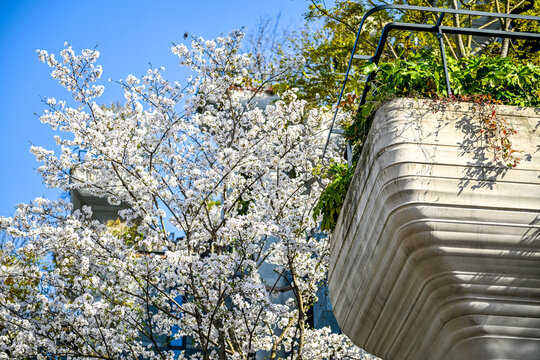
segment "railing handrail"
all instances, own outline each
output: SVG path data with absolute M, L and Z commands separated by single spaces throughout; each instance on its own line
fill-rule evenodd
M 526 39 L 540 39 L 540 33 L 518 32 L 499 30 L 493 30 L 465 27 L 456 27 L 442 26 L 442 21 L 445 14 L 451 14 L 477 16 L 484 16 L 494 18 L 501 18 L 525 20 L 540 21 L 540 17 L 536 16 L 509 14 L 446 8 L 431 7 L 407 5 L 395 5 L 381 5 L 373 8 L 367 11 L 362 18 L 355 40 L 343 82 L 327 137 L 322 156 L 322 159 L 324 159 L 336 119 L 352 65 L 354 59 L 366 60 L 377 64 L 382 54 L 389 32 L 394 29 L 399 29 L 434 33 L 438 33 L 447 87 L 448 95 L 450 95 L 450 86 L 442 37 L 443 33 L 470 35 L 488 35 L 505 38 Z M 375 54 L 372 57 L 363 55 L 355 57 L 356 50 L 364 24 L 371 15 L 382 10 L 407 10 L 428 12 L 440 14 L 436 25 L 424 24 L 392 22 L 385 25 L 381 34 Z M 359 106 L 363 105 L 369 88 L 369 84 L 373 77 L 372 72 L 366 76 L 366 82 Z

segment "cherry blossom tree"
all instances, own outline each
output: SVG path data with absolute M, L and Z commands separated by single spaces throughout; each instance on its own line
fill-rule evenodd
M 68 44 L 58 57 L 38 49 L 39 58 L 52 69 L 52 75 L 73 97 L 68 100 L 45 99 L 47 108 L 40 119 L 61 134 L 55 137 L 60 153 L 38 147 L 30 149 L 42 164 L 38 170 L 47 186 L 67 191 L 85 191 L 123 208 L 118 214 L 122 226 L 108 226 L 93 219 L 90 206 L 75 210 L 69 201 L 40 199 L 18 206 L 14 217 L 0 218 L 0 229 L 24 245 L 16 246 L 7 241 L 0 250 L 0 359 L 183 359 L 189 356 L 168 351 L 165 345 L 172 339 L 188 335 L 194 342 L 196 350 L 191 359 L 254 359 L 258 357 L 301 359 L 362 359 L 368 356 L 342 335 L 331 334 L 329 329 L 313 329 L 307 324 L 307 311 L 317 299 L 315 293 L 326 275 L 329 238 L 312 236 L 318 225 L 311 212 L 327 180 L 320 176 L 322 147 L 331 111 L 325 108 L 310 108 L 305 101 L 298 100 L 294 92 L 286 92 L 264 109 L 256 106 L 255 99 L 299 63 L 294 59 L 258 73 L 257 57 L 240 51 L 242 34 L 238 32 L 209 41 L 194 39 L 190 49 L 182 44 L 173 46 L 172 51 L 193 74 L 184 84 L 163 79 L 163 69 L 150 69 L 141 79 L 131 75 L 121 82 L 125 98 L 124 105 L 104 106 L 98 102 L 104 88 L 96 83 L 102 74 L 98 50 L 83 50 L 79 55 Z M 278 280 L 287 279 L 287 289 L 279 289 L 261 276 L 260 267 L 271 265 Z M 276 293 L 287 290 L 291 297 L 284 303 L 275 302 Z M 169 237 L 171 229 L 184 236 L 176 240 Z

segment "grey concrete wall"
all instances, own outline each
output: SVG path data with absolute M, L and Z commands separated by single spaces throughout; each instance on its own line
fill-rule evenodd
M 335 315 L 341 328 L 356 344 L 385 359 L 540 359 L 540 110 L 498 106 L 496 112 L 510 123 L 519 132 L 511 137 L 515 149 L 521 150 L 522 162 L 515 168 L 498 166 L 478 129 L 478 120 L 470 103 L 449 104 L 443 111 L 434 114 L 424 100 L 401 99 L 388 103 L 378 111 L 332 238 L 329 289 Z

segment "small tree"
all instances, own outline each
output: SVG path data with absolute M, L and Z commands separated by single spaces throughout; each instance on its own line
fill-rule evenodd
M 66 134 L 55 138 L 61 154 L 34 146 L 31 150 L 42 164 L 39 170 L 47 186 L 88 192 L 125 207 L 119 215 L 126 226 L 109 227 L 92 219 L 92 210 L 88 207 L 73 211 L 70 203 L 39 198 L 28 204 L 20 204 L 12 218 L 0 218 L 0 229 L 25 243 L 19 248 L 4 246 L 0 254 L 0 358 L 23 359 L 37 358 L 170 359 L 176 355 L 163 349 L 163 339 L 190 335 L 198 350 L 193 359 L 249 359 L 264 351 L 271 360 L 283 355 L 293 359 L 362 358 L 364 353 L 343 336 L 309 328 L 306 316 L 328 267 L 328 240 L 310 236 L 317 227 L 311 212 L 327 180 L 317 177 L 329 114 L 326 108 L 310 108 L 292 92 L 287 92 L 264 110 L 256 107 L 253 99 L 298 64 L 292 61 L 279 68 L 268 66 L 268 73 L 257 72 L 256 57 L 240 52 L 241 32 L 209 41 L 193 40 L 191 49 L 179 44 L 171 49 L 194 74 L 185 84 L 164 80 L 161 69 L 150 69 L 142 79 L 130 75 L 122 82 L 126 104 L 107 108 L 96 103 L 104 88 L 95 84 L 102 74 L 97 50 L 84 50 L 79 56 L 67 45 L 58 58 L 41 50 L 38 57 L 52 68 L 52 76 L 73 95 L 69 103 L 50 98 L 41 121 Z M 287 279 L 291 297 L 284 305 L 275 303 L 276 283 L 266 283 L 257 270 L 264 264 L 273 264 L 278 279 Z M 166 228 L 185 235 L 181 240 L 171 241 Z M 86 150 L 83 160 L 76 149 Z

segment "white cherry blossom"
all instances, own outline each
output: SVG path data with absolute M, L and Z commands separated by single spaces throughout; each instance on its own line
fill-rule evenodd
M 129 74 L 122 82 L 125 104 L 105 106 L 98 103 L 104 88 L 96 83 L 102 74 L 98 50 L 84 50 L 79 54 L 68 44 L 58 58 L 41 49 L 38 58 L 52 69 L 51 75 L 73 96 L 70 101 L 47 99 L 41 121 L 62 132 L 56 139 L 60 153 L 34 145 L 31 150 L 42 164 L 38 170 L 47 186 L 70 192 L 84 192 L 108 200 L 110 205 L 121 205 L 122 233 L 93 219 L 92 208 L 73 209 L 71 203 L 38 198 L 28 204 L 20 204 L 13 218 L 0 218 L 0 228 L 14 238 L 24 239 L 23 247 L 4 246 L 0 251 L 0 358 L 133 359 L 184 359 L 184 355 L 165 350 L 169 338 L 187 335 L 194 340 L 196 352 L 191 359 L 253 359 L 259 353 L 273 360 L 285 354 L 292 359 L 359 359 L 366 355 L 341 335 L 330 333 L 329 329 L 311 329 L 306 314 L 327 271 L 328 238 L 310 236 L 318 226 L 311 213 L 326 180 L 317 177 L 323 145 L 331 111 L 323 108 L 314 109 L 290 91 L 262 110 L 255 105 L 254 96 L 267 90 L 301 60 L 291 59 L 281 67 L 270 67 L 271 73 L 256 73 L 255 56 L 241 52 L 242 33 L 236 32 L 210 41 L 195 39 L 190 46 L 174 44 L 172 51 L 193 74 L 184 82 L 170 82 L 162 77 L 163 69 L 150 69 L 141 79 Z M 276 276 L 271 282 L 260 274 L 261 266 L 272 266 Z M 287 290 L 288 301 L 279 304 L 275 298 Z M 184 237 L 176 241 L 169 237 L 171 229 Z

